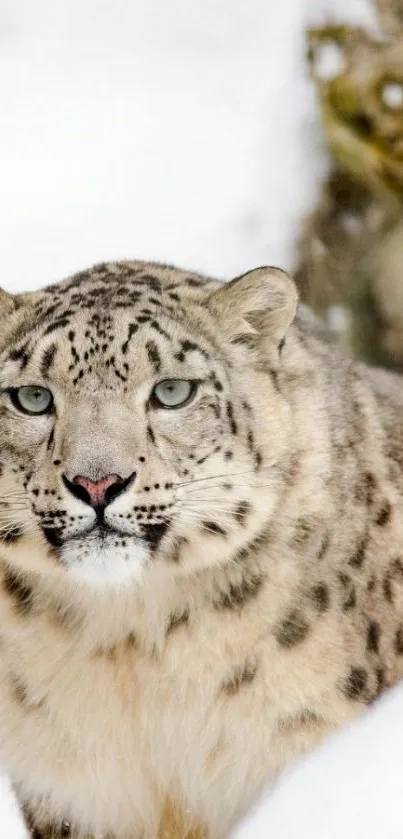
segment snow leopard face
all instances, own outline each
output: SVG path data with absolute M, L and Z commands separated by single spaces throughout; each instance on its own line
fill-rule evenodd
M 35 294 L 0 297 L 3 324 L 0 328 L 0 549 L 6 560 L 91 581 L 116 583 L 141 576 L 149 565 L 160 561 L 177 573 L 238 557 L 259 531 L 280 491 L 278 464 L 287 440 L 287 403 L 279 390 L 276 373 L 281 339 L 295 309 L 295 290 L 290 280 L 280 271 L 261 269 L 225 285 L 167 267 L 142 263 L 114 263 L 98 266 Z

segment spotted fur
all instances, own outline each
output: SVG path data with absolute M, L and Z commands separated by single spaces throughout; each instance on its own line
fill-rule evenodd
M 35 837 L 81 839 L 223 839 L 263 787 L 287 765 L 358 713 L 403 675 L 403 387 L 399 378 L 341 359 L 297 302 L 293 282 L 277 269 L 260 269 L 226 284 L 161 265 L 126 262 L 100 265 L 33 294 L 0 296 L 0 764 L 9 772 Z M 182 408 L 162 409 L 153 395 L 156 384 L 167 379 L 188 379 L 194 383 L 193 395 Z M 36 416 L 19 412 L 15 389 L 30 384 L 50 389 L 55 403 L 51 412 Z M 110 475 L 103 508 L 90 506 L 88 486 Z

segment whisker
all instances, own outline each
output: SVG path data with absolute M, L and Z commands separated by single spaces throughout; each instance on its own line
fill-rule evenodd
M 0 517 L 3 517 L 20 515 L 28 511 L 26 506 L 18 506 L 20 507 L 14 506 L 11 508 L 5 506 L 0 508 Z
M 189 512 L 203 519 L 209 518 L 211 519 L 217 517 L 216 512 L 223 517 L 233 516 L 235 511 L 231 510 L 225 509 L 217 511 L 215 507 L 215 511 L 210 511 L 206 509 L 205 511 L 195 508 L 187 507 L 182 508 L 182 512 L 187 513 Z
M 249 474 L 254 474 L 254 470 L 247 470 L 242 472 L 234 473 L 227 473 L 211 475 L 201 478 L 193 479 L 188 481 L 175 483 L 172 486 L 177 487 L 187 486 L 196 483 L 198 483 L 209 480 L 221 479 L 225 479 L 229 480 L 233 477 L 246 475 Z
M 13 509 L 5 509 L 2 511 L 0 511 L 0 520 L 10 519 L 15 520 L 16 516 L 16 513 L 23 511 L 24 511 L 21 507 L 19 511 L 15 508 Z
M 203 513 L 197 510 L 195 510 L 188 508 L 183 511 L 186 514 L 190 514 L 190 519 L 202 521 L 206 521 L 208 517 L 207 513 Z M 212 522 L 214 519 L 219 517 L 211 515 L 209 518 Z M 228 515 L 228 513 L 224 513 L 224 515 Z
M 190 499 L 183 499 L 183 502 L 179 502 L 177 506 L 181 509 L 188 509 L 190 506 L 194 509 L 200 509 L 197 505 L 199 504 L 204 505 L 209 505 L 210 509 L 213 504 L 215 510 L 234 512 L 237 506 L 238 502 L 229 503 L 220 499 L 210 498 L 205 498 L 193 497 Z
M 231 482 L 234 488 L 238 489 L 245 488 L 246 490 L 250 490 L 264 488 L 268 488 L 272 487 L 272 484 L 258 483 L 249 484 L 241 482 Z M 205 485 L 201 488 L 204 490 L 224 488 L 221 483 L 214 483 L 207 485 Z M 193 489 L 191 488 L 186 491 L 187 495 L 193 494 L 198 491 L 199 491 L 200 487 L 196 487 Z
M 217 504 L 228 509 L 234 509 L 238 502 L 234 498 L 234 501 L 230 502 L 226 499 L 218 498 L 213 496 L 201 497 L 200 496 L 196 497 L 192 494 L 191 503 L 194 504 L 201 502 L 212 503 Z M 184 498 L 183 503 L 179 502 L 181 506 L 186 507 L 187 498 Z
M 209 528 L 205 522 L 203 526 L 203 531 L 215 535 L 220 535 L 216 533 L 218 532 L 212 528 Z
M 21 499 L 17 500 L 11 500 L 7 502 L 0 503 L 3 510 L 11 509 L 10 510 L 14 509 L 18 510 L 25 509 L 29 509 L 30 505 L 25 501 Z
M 10 523 L 4 526 L 0 526 L 0 536 L 7 536 L 8 534 L 12 534 L 18 527 L 18 533 L 22 535 L 30 531 L 28 525 L 14 522 L 10 522 Z
M 216 536 L 221 534 L 215 529 L 206 526 L 206 522 L 202 522 L 203 526 L 202 529 L 204 533 L 208 533 Z M 188 525 L 190 527 L 194 527 L 199 529 L 201 522 L 199 521 L 195 521 L 189 520 Z M 221 527 L 221 524 L 217 526 Z M 224 530 L 224 525 L 223 528 Z

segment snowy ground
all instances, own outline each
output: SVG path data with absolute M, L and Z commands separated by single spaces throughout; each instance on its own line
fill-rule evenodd
M 35 288 L 99 260 L 129 257 L 160 259 L 228 278 L 262 262 L 290 267 L 300 219 L 308 208 L 325 163 L 320 137 L 313 123 L 315 111 L 313 94 L 303 72 L 302 29 L 308 17 L 317 21 L 326 10 L 338 18 L 371 20 L 365 0 L 113 0 L 0 0 L 0 85 L 1 117 L 0 150 L 1 215 L 0 258 L 1 284 L 10 291 Z M 351 837 L 403 837 L 400 809 L 403 744 L 392 721 L 403 718 L 403 691 L 366 721 L 344 734 L 282 783 L 237 839 L 273 839 Z M 6 781 L 0 781 L 0 839 L 23 839 Z M 401 830 L 385 820 L 390 799 L 396 825 L 401 822 Z M 368 819 L 363 818 L 367 800 L 374 802 Z
M 266 797 L 231 839 L 403 839 L 403 685 L 386 694 L 369 712 L 318 749 L 282 778 L 273 792 Z
M 0 178 L 2 197 L 0 260 L 2 283 L 10 289 L 36 287 L 98 260 L 128 257 L 160 259 L 227 277 L 263 262 L 288 264 L 298 219 L 307 207 L 317 178 L 318 140 L 308 126 L 314 109 L 312 91 L 301 73 L 303 0 L 192 0 L 116 0 L 112 3 L 84 0 L 0 0 L 0 100 L 3 104 L 0 143 Z
M 23 823 L 22 817 L 19 811 L 18 805 L 7 777 L 0 775 L 0 835 L 1 839 L 28 839 L 28 835 Z

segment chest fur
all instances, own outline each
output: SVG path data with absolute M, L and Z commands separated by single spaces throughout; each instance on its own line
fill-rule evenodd
M 131 633 L 115 646 L 84 649 L 79 638 L 34 621 L 24 631 L 6 638 L 0 672 L 0 756 L 15 782 L 20 796 L 54 822 L 66 820 L 79 826 L 78 838 L 94 832 L 123 839 L 136 839 L 142 835 L 157 836 L 168 798 L 190 816 L 190 827 L 207 824 L 213 835 L 224 835 L 229 825 L 247 806 L 266 779 L 283 765 L 285 740 L 289 755 L 321 737 L 314 715 L 302 735 L 294 728 L 280 734 L 278 716 L 279 693 L 273 694 L 273 680 L 280 681 L 284 716 L 295 714 L 307 706 L 306 689 L 302 690 L 304 668 L 317 669 L 312 656 L 290 668 L 270 653 L 266 619 L 254 617 L 252 609 L 241 616 L 205 616 L 204 625 L 190 626 L 185 619 L 172 626 L 163 652 L 143 653 Z M 311 697 L 312 708 L 320 698 L 318 679 Z M 222 808 L 223 799 L 231 803 Z

